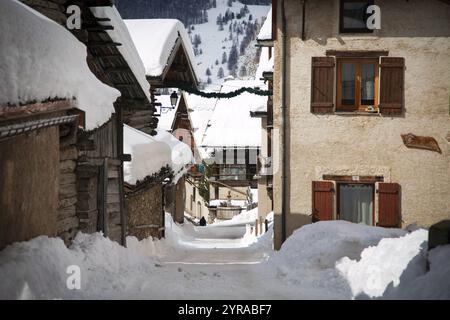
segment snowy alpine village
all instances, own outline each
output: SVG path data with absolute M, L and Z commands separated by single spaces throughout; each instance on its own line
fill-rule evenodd
M 255 314 L 268 315 L 273 300 L 450 300 L 450 0 L 0 0 L 0 300 L 264 300 Z M 245 314 L 246 307 L 229 305 L 229 313 Z M 181 313 L 196 312 L 183 302 Z

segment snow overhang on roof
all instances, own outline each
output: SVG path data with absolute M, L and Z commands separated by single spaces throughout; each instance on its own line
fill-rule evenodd
M 86 46 L 78 40 L 65 28 L 24 4 L 15 0 L 0 1 L 0 43 L 9 45 L 0 45 L 0 56 L 4 59 L 0 59 L 0 105 L 11 106 L 23 105 L 32 102 L 42 102 L 54 100 L 73 100 L 73 105 L 86 113 L 86 130 L 93 130 L 108 121 L 114 111 L 114 103 L 120 95 L 119 91 L 104 84 L 92 73 L 86 61 L 87 57 Z
M 273 46 L 272 24 L 272 9 L 270 9 L 269 13 L 268 11 L 267 17 L 257 37 L 257 39 L 258 45 L 263 46 Z
M 199 80 L 198 73 L 195 66 L 195 58 L 189 37 L 184 26 L 179 20 L 171 19 L 138 19 L 137 20 L 124 20 L 139 54 L 144 64 L 147 78 L 151 84 L 161 87 L 169 87 L 178 81 L 197 86 Z
M 190 147 L 186 144 L 181 142 L 169 133 L 163 130 L 158 130 L 156 136 L 151 136 L 141 131 L 124 124 L 124 153 L 132 156 L 131 162 L 124 163 L 124 181 L 132 185 L 135 185 L 146 178 L 159 173 L 162 168 L 169 167 L 173 170 L 174 176 L 172 182 L 176 183 L 181 176 L 187 172 L 187 168 L 194 162 L 192 153 Z

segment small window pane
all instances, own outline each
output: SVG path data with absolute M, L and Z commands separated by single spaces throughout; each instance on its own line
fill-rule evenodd
M 361 67 L 361 105 L 374 105 L 375 87 L 375 64 L 362 64 Z
M 342 97 L 341 104 L 344 105 L 355 105 L 355 65 L 352 63 L 343 63 L 342 66 Z
M 369 4 L 368 1 L 344 1 L 342 10 L 343 16 L 342 18 L 343 28 L 348 30 L 355 29 L 367 29 L 366 20 L 367 22 L 367 15 L 366 10 Z

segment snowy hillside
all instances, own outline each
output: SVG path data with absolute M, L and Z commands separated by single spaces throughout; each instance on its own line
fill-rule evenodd
M 208 22 L 189 26 L 188 27 L 190 35 L 196 54 L 198 69 L 202 82 L 207 83 L 210 77 L 209 83 L 213 85 L 212 89 L 222 83 L 224 78 L 233 73 L 229 68 L 234 65 L 235 75 L 242 78 L 254 77 L 258 62 L 258 51 L 255 46 L 255 38 L 266 16 L 270 9 L 270 6 L 257 5 L 245 5 L 238 1 L 217 0 L 217 7 L 207 10 Z M 232 53 L 232 48 L 235 44 L 237 56 Z M 245 72 L 243 72 L 242 66 L 245 66 Z M 244 47 L 240 47 L 244 41 Z M 227 5 L 231 3 L 231 8 Z M 224 70 L 222 75 L 220 70 Z

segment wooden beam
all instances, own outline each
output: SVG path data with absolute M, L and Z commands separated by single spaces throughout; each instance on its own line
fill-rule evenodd
M 86 45 L 89 47 L 93 48 L 98 47 L 113 47 L 122 46 L 122 44 L 120 43 L 115 42 L 111 42 L 91 41 L 93 42 L 88 42 Z

